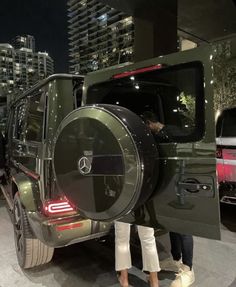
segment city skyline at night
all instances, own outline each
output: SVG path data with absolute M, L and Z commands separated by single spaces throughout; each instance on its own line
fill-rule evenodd
M 35 1 L 25 0 L 17 0 L 15 1 L 1 0 L 0 21 L 1 30 L 0 37 L 0 43 L 10 43 L 15 36 L 28 34 L 34 36 L 37 44 L 37 50 L 46 51 L 50 54 L 55 61 L 55 72 L 68 72 L 68 44 L 67 21 L 67 11 L 66 0 L 52 0 L 48 1 L 40 0 L 35 3 Z

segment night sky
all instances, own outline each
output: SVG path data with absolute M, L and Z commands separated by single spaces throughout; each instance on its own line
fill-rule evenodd
M 68 72 L 68 45 L 67 22 L 67 8 L 66 4 L 67 0 L 1 0 L 0 17 L 0 43 L 9 43 L 17 35 L 29 34 L 35 36 L 36 46 L 36 51 L 47 51 L 54 60 L 55 68 L 55 72 Z

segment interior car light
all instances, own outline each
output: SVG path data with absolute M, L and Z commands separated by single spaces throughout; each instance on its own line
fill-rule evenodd
M 113 74 L 113 79 L 118 79 L 126 77 L 130 77 L 135 75 L 141 73 L 157 70 L 162 68 L 164 66 L 161 64 L 156 64 L 158 65 L 149 66 L 151 67 L 146 67 L 131 71 L 125 71 L 125 72 L 114 75 Z

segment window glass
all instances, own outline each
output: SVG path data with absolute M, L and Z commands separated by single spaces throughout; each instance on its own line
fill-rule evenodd
M 203 68 L 201 62 L 193 62 L 170 67 L 163 67 L 160 69 L 117 79 L 113 79 L 104 83 L 95 84 L 89 88 L 87 96 L 87 103 L 104 103 L 124 106 L 142 117 L 148 114 L 152 114 L 154 119 L 165 125 L 165 131 L 172 134 L 168 137 L 168 141 L 180 142 L 196 141 L 202 138 L 204 129 L 204 99 L 203 76 Z M 160 141 L 167 141 L 164 137 Z
M 24 138 L 25 121 L 26 111 L 26 103 L 25 101 L 21 101 L 17 107 L 15 111 L 15 126 L 14 137 L 17 139 L 22 141 Z
M 223 112 L 223 119 L 222 136 L 225 137 L 236 137 L 236 108 L 232 109 L 226 110 Z
M 75 108 L 81 107 L 82 100 L 83 84 L 84 80 L 82 79 L 78 79 L 76 78 L 72 80 L 73 90 L 73 95 L 75 99 L 74 102 L 75 100 Z
M 25 133 L 26 135 L 26 140 L 33 141 L 41 142 L 42 140 L 43 127 L 44 109 L 44 100 L 45 98 L 43 93 L 40 93 L 36 95 L 28 98 L 29 104 L 26 129 Z

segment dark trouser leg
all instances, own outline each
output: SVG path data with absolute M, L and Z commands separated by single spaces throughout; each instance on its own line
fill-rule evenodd
M 183 264 L 189 266 L 191 270 L 192 269 L 193 253 L 193 237 L 190 235 L 184 235 L 180 234 L 181 241 L 182 257 Z
M 182 246 L 180 234 L 173 232 L 169 232 L 171 247 L 171 252 L 172 256 L 175 261 L 179 261 L 181 259 L 182 255 Z

